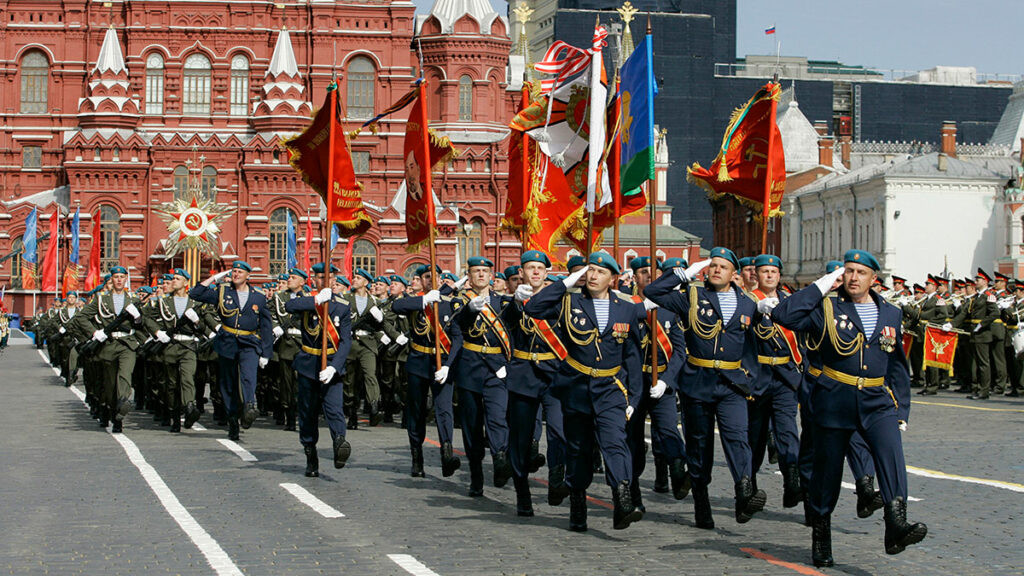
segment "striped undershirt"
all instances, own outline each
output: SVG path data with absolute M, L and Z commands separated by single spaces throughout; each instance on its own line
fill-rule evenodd
M 865 334 L 865 338 L 870 338 L 874 333 L 877 324 L 878 316 L 878 308 L 873 301 L 866 303 L 855 303 L 854 306 L 864 328 Z
M 735 313 L 737 305 L 736 293 L 730 289 L 729 291 L 716 293 L 718 298 L 722 316 L 723 325 L 728 324 Z
M 610 299 L 593 299 L 592 301 L 594 305 L 599 333 L 604 331 L 609 319 L 609 315 Z

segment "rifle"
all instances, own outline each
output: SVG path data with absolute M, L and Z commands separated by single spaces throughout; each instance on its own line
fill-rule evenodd
M 109 335 L 116 330 L 128 320 L 132 318 L 131 314 L 125 309 L 111 320 L 102 330 Z M 102 342 L 94 339 L 90 339 L 79 345 L 79 356 L 94 356 L 106 341 Z

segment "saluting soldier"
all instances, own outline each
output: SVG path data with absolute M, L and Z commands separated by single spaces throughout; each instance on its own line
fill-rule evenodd
M 286 305 L 289 301 L 304 296 L 302 289 L 308 279 L 308 273 L 298 268 L 291 268 L 286 276 L 284 289 L 274 294 L 269 307 L 274 326 L 272 330 L 275 338 L 275 352 L 278 358 L 279 390 L 279 405 L 284 417 L 285 431 L 296 431 L 297 399 L 297 384 L 296 373 L 293 362 L 301 347 L 301 330 L 297 321 L 286 309 Z
M 247 430 L 257 418 L 256 399 L 257 369 L 266 367 L 273 352 L 273 325 L 265 296 L 249 288 L 248 279 L 252 269 L 249 264 L 241 260 L 233 262 L 231 269 L 214 275 L 192 288 L 189 294 L 192 299 L 215 305 L 215 313 L 219 316 L 220 324 L 213 346 L 219 357 L 218 381 L 229 424 L 229 440 L 239 440 L 239 424 Z M 221 284 L 214 288 L 213 284 L 228 274 L 232 277 L 229 283 Z
M 969 297 L 953 319 L 952 325 L 970 332 L 971 345 L 976 372 L 973 390 L 968 399 L 979 400 L 989 400 L 992 377 L 992 350 L 995 340 L 994 327 L 999 315 L 996 295 L 989 287 L 990 276 L 982 269 L 978 268 L 974 284 L 976 292 L 973 296 Z M 1002 331 L 1000 331 L 999 346 L 1002 346 Z M 999 329 L 1003 328 L 1000 319 Z
M 380 390 L 377 378 L 377 357 L 382 335 L 390 344 L 390 339 L 382 330 L 384 315 L 378 304 L 378 300 L 368 289 L 369 285 L 374 282 L 374 277 L 361 267 L 354 271 L 351 283 L 351 290 L 343 296 L 348 305 L 352 320 L 352 346 L 348 356 L 345 377 L 345 398 L 350 429 L 358 429 L 358 414 L 360 406 L 364 398 L 369 407 L 369 426 L 378 426 L 384 418 L 380 410 Z
M 789 329 L 823 335 L 819 350 L 824 365 L 812 394 L 815 424 L 815 459 L 809 493 L 812 522 L 812 560 L 815 566 L 832 566 L 830 517 L 838 499 L 842 477 L 842 459 L 854 431 L 861 432 L 875 457 L 885 509 L 885 549 L 888 554 L 895 554 L 922 540 L 928 532 L 922 523 L 911 524 L 906 521 L 907 481 L 901 434 L 908 422 L 910 403 L 909 375 L 902 345 L 901 312 L 870 289 L 880 267 L 874 256 L 863 250 L 850 250 L 844 256 L 844 268 L 827 275 L 778 304 L 771 313 L 775 322 Z M 837 278 L 843 277 L 843 284 L 836 299 L 826 297 Z
M 630 493 L 632 465 L 626 432 L 627 422 L 639 404 L 642 392 L 639 327 L 635 306 L 612 291 L 620 271 L 614 259 L 605 252 L 591 253 L 588 267 L 581 268 L 561 282 L 554 282 L 529 299 L 524 306 L 524 312 L 535 319 L 559 321 L 568 353 L 555 379 L 554 392 L 561 399 L 568 452 L 566 480 L 570 488 L 570 531 L 587 531 L 586 491 L 593 479 L 594 470 L 593 461 L 595 435 L 607 469 L 606 481 L 613 490 L 613 529 L 624 529 L 643 516 L 633 505 Z M 579 294 L 567 292 L 585 275 L 586 284 Z

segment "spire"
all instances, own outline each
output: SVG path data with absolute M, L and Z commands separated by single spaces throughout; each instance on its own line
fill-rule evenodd
M 92 72 L 109 72 L 115 75 L 126 70 L 124 61 L 116 31 L 112 26 L 106 30 L 104 38 L 99 54 L 96 65 Z
M 305 92 L 287 28 L 282 28 L 279 32 L 270 64 L 265 76 L 262 100 L 255 106 L 251 122 L 257 132 L 288 131 L 295 131 L 308 122 L 308 118 L 312 111 L 311 105 L 307 102 Z
M 300 76 L 287 28 L 282 28 L 278 36 L 268 71 L 266 75 L 273 76 L 283 74 L 297 78 Z
M 96 63 L 89 75 L 87 86 L 87 96 L 79 99 L 78 107 L 80 127 L 102 127 L 131 128 L 136 126 L 139 120 L 139 97 L 135 94 L 131 94 L 129 80 L 117 34 L 114 28 L 110 27 L 106 31 Z
M 436 0 L 430 12 L 430 16 L 436 17 L 441 27 L 441 34 L 448 34 L 452 33 L 455 22 L 467 15 L 473 18 L 479 25 L 481 34 L 489 34 L 493 22 L 500 17 L 488 0 Z
M 635 47 L 631 32 L 630 24 L 639 10 L 633 7 L 630 1 L 627 0 L 621 7 L 615 10 L 620 14 L 623 25 L 623 31 L 621 41 L 621 47 L 617 64 L 620 69 L 621 67 L 632 53 Z

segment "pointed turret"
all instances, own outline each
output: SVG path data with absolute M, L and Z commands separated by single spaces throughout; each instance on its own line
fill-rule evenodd
M 296 131 L 307 123 L 312 111 L 311 104 L 307 102 L 298 66 L 295 57 L 288 30 L 283 28 L 279 32 L 269 67 L 265 75 L 262 101 L 255 106 L 252 122 L 253 127 L 257 132 L 276 131 Z
M 111 128 L 134 128 L 140 119 L 138 95 L 129 95 L 129 83 L 127 70 L 116 31 L 112 27 L 107 29 L 96 63 L 88 78 L 87 97 L 79 99 L 79 124 L 84 127 L 96 127 L 100 126 Z
M 428 15 L 417 17 L 417 34 L 471 34 L 490 35 L 494 33 L 507 36 L 508 26 L 507 20 L 496 12 L 488 0 L 436 0 Z M 421 28 L 429 21 L 428 29 Z M 495 28 L 496 20 L 501 25 Z M 465 18 L 470 17 L 471 22 Z

